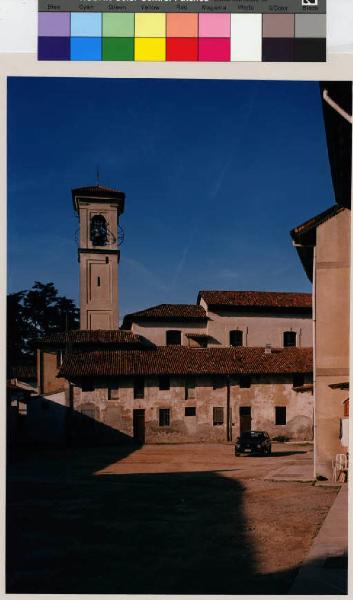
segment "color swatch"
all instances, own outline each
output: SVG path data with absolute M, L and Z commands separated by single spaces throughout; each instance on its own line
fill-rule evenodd
M 152 12 L 148 4 L 148 10 L 129 12 L 39 11 L 38 60 L 89 61 L 142 61 L 157 62 L 188 61 L 211 62 L 309 62 L 321 62 L 326 60 L 326 15 L 322 13 L 302 12 L 292 13 L 270 12 L 262 13 L 222 12 L 164 12 L 160 10 Z M 227 9 L 234 7 L 226 4 Z

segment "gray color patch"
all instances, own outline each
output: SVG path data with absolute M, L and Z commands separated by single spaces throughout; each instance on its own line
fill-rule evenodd
M 300 38 L 326 38 L 326 15 L 316 14 L 295 14 L 295 37 Z

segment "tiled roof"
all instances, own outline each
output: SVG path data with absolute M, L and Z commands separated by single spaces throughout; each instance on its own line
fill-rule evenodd
M 316 244 L 316 228 L 338 214 L 346 209 L 336 204 L 335 205 L 326 210 L 301 224 L 290 231 L 291 238 L 297 243 L 296 249 L 305 271 L 310 281 L 313 281 L 313 249 Z
M 311 294 L 307 293 L 281 292 L 245 291 L 222 291 L 207 290 L 205 291 L 200 291 L 198 297 L 198 302 L 202 297 L 208 305 L 240 307 L 280 308 L 311 308 L 312 304 L 312 299 Z
M 8 369 L 8 376 L 13 379 L 18 379 L 22 380 L 31 379 L 36 379 L 36 365 L 10 365 Z
M 300 225 L 290 231 L 291 237 L 295 240 L 304 234 L 306 234 L 315 229 L 320 225 L 327 221 L 331 218 L 335 216 L 340 212 L 344 210 L 344 207 L 341 207 L 336 204 L 328 209 L 306 221 Z
M 64 359 L 59 375 L 67 378 L 139 375 L 154 375 L 219 374 L 223 375 L 238 374 L 271 374 L 312 373 L 312 348 L 288 348 L 274 349 L 267 355 L 264 348 L 255 348 L 251 347 L 196 349 L 180 346 L 163 346 L 150 351 L 137 350 L 123 351 L 107 351 L 77 354 L 68 354 Z
M 120 213 L 122 213 L 124 209 L 124 204 L 125 196 L 124 192 L 111 188 L 99 185 L 89 186 L 72 189 L 72 196 L 73 204 L 76 211 L 78 208 L 76 197 L 84 197 L 97 199 L 97 202 L 102 201 L 109 199 L 116 201 L 120 201 L 119 203 L 120 209 Z
M 129 328 L 132 322 L 143 321 L 172 321 L 176 322 L 191 321 L 201 321 L 206 320 L 206 313 L 204 308 L 196 304 L 161 304 L 133 313 L 127 314 L 124 318 L 122 328 Z
M 50 335 L 37 341 L 37 346 L 48 345 L 59 346 L 67 344 L 80 345 L 102 344 L 107 345 L 111 344 L 116 345 L 131 345 L 139 347 L 146 345 L 147 341 L 141 336 L 135 334 L 130 331 L 126 331 L 119 329 L 115 330 L 71 330 L 67 332 L 63 332 L 53 333 Z
M 122 192 L 116 189 L 111 188 L 104 186 L 98 185 L 93 186 L 87 186 L 76 188 L 72 190 L 73 195 L 88 195 L 92 194 L 100 196 L 108 196 L 106 195 L 112 196 L 117 195 L 121 196 Z

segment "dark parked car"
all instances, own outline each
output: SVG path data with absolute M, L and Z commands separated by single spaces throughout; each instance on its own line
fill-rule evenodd
M 235 455 L 245 452 L 264 454 L 271 455 L 271 440 L 268 433 L 264 431 L 248 431 L 242 433 L 237 439 L 235 446 Z

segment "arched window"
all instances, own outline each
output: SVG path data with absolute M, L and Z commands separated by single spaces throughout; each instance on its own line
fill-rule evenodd
M 229 342 L 231 346 L 243 346 L 243 332 L 240 330 L 231 330 L 229 334 Z
M 285 347 L 289 347 L 296 346 L 297 344 L 297 333 L 292 331 L 285 331 L 283 334 L 283 346 Z
M 107 244 L 108 239 L 107 229 L 107 225 L 106 220 L 103 215 L 94 215 L 91 220 L 90 229 L 90 240 L 94 246 L 103 246 Z

